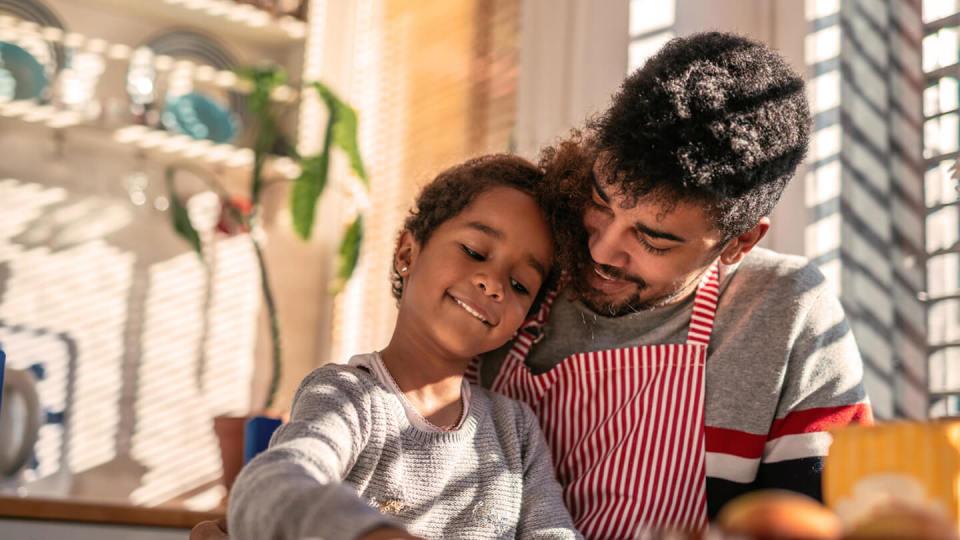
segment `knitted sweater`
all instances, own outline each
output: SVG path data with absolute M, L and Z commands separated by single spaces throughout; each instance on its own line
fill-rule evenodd
M 351 539 L 380 526 L 396 526 L 426 538 L 490 539 L 495 538 L 565 539 L 579 538 L 566 511 L 546 446 L 532 411 L 523 404 L 474 387 L 466 423 L 457 431 L 427 432 L 411 426 L 398 397 L 362 368 L 327 364 L 305 377 L 294 399 L 291 420 L 276 431 L 268 450 L 254 458 L 242 471 L 232 489 L 228 512 L 231 538 L 238 540 L 263 540 L 321 538 L 331 540 Z
M 782 255 L 765 249 L 754 249 L 737 267 L 721 267 L 720 296 L 707 360 L 705 414 L 708 513 L 712 518 L 729 499 L 748 491 L 765 487 L 792 489 L 820 499 L 822 462 L 831 441 L 827 430 L 847 424 L 871 421 L 872 415 L 863 385 L 863 362 L 840 303 L 816 266 L 799 257 Z M 544 337 L 532 350 L 526 364 L 535 372 L 544 372 L 575 353 L 654 344 L 685 343 L 693 306 L 693 295 L 678 304 L 614 318 L 600 316 L 561 293 L 552 306 Z M 489 387 L 506 353 L 502 349 L 485 357 L 481 369 L 482 382 Z

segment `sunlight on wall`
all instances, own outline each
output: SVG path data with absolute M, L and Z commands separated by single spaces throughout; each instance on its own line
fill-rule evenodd
M 392 254 L 397 231 L 406 213 L 410 194 L 410 179 L 406 177 L 405 146 L 402 142 L 407 136 L 410 121 L 408 107 L 411 100 L 409 84 L 409 21 L 399 17 L 390 18 L 388 5 L 383 2 L 370 2 L 358 7 L 357 24 L 358 31 L 355 52 L 356 77 L 353 82 L 358 109 L 364 112 L 360 133 L 361 147 L 365 149 L 371 178 L 371 192 L 378 194 L 371 198 L 371 211 L 367 212 L 365 224 L 367 228 L 359 267 L 343 293 L 336 299 L 332 361 L 344 362 L 352 355 L 385 346 L 392 332 L 396 313 L 390 292 L 389 278 L 392 265 Z
M 120 365 L 123 352 L 123 332 L 126 313 L 125 302 L 133 271 L 133 255 L 122 252 L 99 239 L 55 251 L 45 246 L 29 247 L 15 243 L 16 237 L 47 213 L 50 206 L 66 198 L 61 189 L 47 190 L 35 185 L 5 179 L 0 185 L 0 199 L 13 210 L 0 226 L 0 262 L 7 267 L 9 274 L 0 303 L 0 318 L 8 323 L 64 333 L 76 341 L 78 352 L 72 403 L 67 404 L 70 426 L 67 444 L 70 471 L 80 471 L 108 461 L 114 457 L 118 416 L 117 403 L 120 387 Z M 43 397 L 53 405 L 63 402 L 65 389 L 61 383 L 61 389 Z M 63 375 L 52 365 L 49 370 L 51 386 Z M 40 448 L 40 455 L 55 456 L 51 447 Z M 30 352 L 28 363 L 45 360 Z M 40 471 L 50 472 L 46 461 Z
M 676 0 L 630 0 L 630 21 L 629 28 L 631 40 L 628 52 L 628 73 L 632 72 L 640 67 L 668 41 L 676 36 L 673 30 L 676 20 Z
M 245 237 L 235 237 L 218 244 L 215 256 L 211 304 L 205 313 L 203 300 L 208 278 L 197 256 L 189 252 L 150 267 L 150 289 L 147 300 L 136 405 L 137 421 L 133 444 L 133 456 L 149 469 L 140 487 L 130 496 L 138 504 L 158 504 L 196 486 L 216 480 L 220 473 L 219 449 L 210 418 L 218 414 L 244 412 L 249 399 L 251 368 L 249 353 L 252 349 L 258 300 L 256 282 L 253 254 Z
M 38 386 L 44 408 L 54 412 L 65 411 L 65 423 L 44 425 L 36 449 L 38 468 L 23 475 L 31 494 L 65 495 L 69 492 L 106 499 L 129 499 L 138 504 L 155 505 L 211 485 L 220 475 L 219 448 L 211 426 L 214 415 L 244 413 L 250 400 L 252 360 L 260 298 L 255 258 L 248 238 L 238 235 L 208 244 L 209 279 L 199 258 L 186 247 L 169 257 L 145 238 L 132 252 L 109 244 L 111 235 L 131 227 L 151 227 L 164 221 L 133 224 L 128 200 L 70 196 L 64 190 L 11 179 L 1 179 L 0 196 L 7 208 L 0 215 L 0 340 L 12 367 L 22 368 L 41 362 L 47 374 Z

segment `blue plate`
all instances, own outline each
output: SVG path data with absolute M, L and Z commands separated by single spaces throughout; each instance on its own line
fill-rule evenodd
M 39 99 L 49 83 L 44 68 L 40 62 L 24 49 L 11 43 L 0 41 L 0 98 L 18 100 Z
M 227 109 L 206 95 L 196 92 L 191 92 L 183 95 L 168 97 L 161 117 L 161 121 L 166 129 L 185 134 L 195 139 L 201 140 L 205 139 L 220 143 L 228 143 L 234 139 L 238 131 L 236 121 Z

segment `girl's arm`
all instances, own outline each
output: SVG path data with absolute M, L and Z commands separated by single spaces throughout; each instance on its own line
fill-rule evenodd
M 571 517 L 563 501 L 562 489 L 557 479 L 548 447 L 535 415 L 526 404 L 518 404 L 523 412 L 525 434 L 523 458 L 524 462 L 523 495 L 520 522 L 517 529 L 517 538 L 535 540 L 582 539 L 581 535 L 575 528 Z
M 312 537 L 354 539 L 383 527 L 403 530 L 401 526 L 366 503 L 352 487 L 342 483 L 370 439 L 371 399 L 368 382 L 354 370 L 331 366 L 316 370 L 304 379 L 294 399 L 290 422 L 280 427 L 272 438 L 269 449 L 256 457 L 243 470 L 231 490 L 228 514 L 230 537 L 237 540 L 296 539 Z

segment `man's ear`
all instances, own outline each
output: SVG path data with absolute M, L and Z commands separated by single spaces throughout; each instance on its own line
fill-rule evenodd
M 750 252 L 765 235 L 770 227 L 770 219 L 764 216 L 753 228 L 749 230 L 729 241 L 721 252 L 720 257 L 721 262 L 726 265 L 732 265 L 740 262 L 746 254 Z
M 409 230 L 404 230 L 398 238 L 394 258 L 394 268 L 400 275 L 402 279 L 406 278 L 412 269 L 419 252 L 419 244 Z

